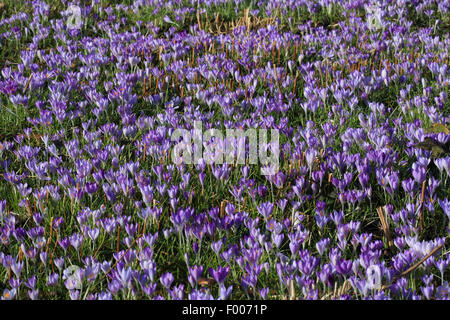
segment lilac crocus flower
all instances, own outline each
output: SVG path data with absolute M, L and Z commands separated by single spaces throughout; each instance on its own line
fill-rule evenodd
M 266 299 L 269 292 L 269 288 L 267 287 L 263 288 L 258 290 L 260 297 L 264 300 Z
M 160 281 L 163 286 L 168 290 L 169 290 L 171 285 L 174 280 L 172 273 L 168 272 L 167 272 L 160 277 Z
M 50 286 L 56 286 L 59 278 L 59 274 L 55 273 L 53 273 L 48 276 L 48 278 L 47 285 Z
M 75 249 L 77 252 L 80 246 L 81 246 L 82 240 L 83 239 L 81 235 L 77 233 L 75 233 L 69 237 L 70 243 Z
M 325 238 L 320 240 L 316 243 L 316 249 L 317 249 L 320 256 L 322 256 L 324 252 L 327 248 L 330 243 L 330 239 L 329 238 Z
M 191 268 L 189 268 L 189 271 L 188 280 L 191 286 L 194 288 L 197 286 L 198 280 L 201 275 L 202 275 L 203 271 L 203 266 L 194 266 Z
M 434 285 L 432 284 L 424 287 L 421 287 L 421 290 L 426 299 L 429 300 L 431 299 L 434 289 Z
M 274 208 L 274 205 L 270 202 L 269 202 L 260 203 L 262 204 L 257 207 L 258 212 L 267 220 L 272 213 Z
M 16 276 L 18 278 L 19 278 L 23 268 L 24 264 L 24 262 L 16 262 L 12 264 L 11 265 L 11 269 Z
M 210 273 L 216 281 L 218 283 L 223 285 L 224 282 L 228 274 L 230 269 L 228 266 L 224 268 L 220 266 L 219 265 L 217 269 L 214 269 L 210 268 L 209 271 Z
M 335 266 L 337 272 L 342 275 L 346 276 L 347 275 L 351 272 L 353 264 L 351 260 L 347 260 L 343 259 L 337 262 Z
M 172 290 L 169 291 L 169 293 L 170 295 L 173 300 L 183 300 L 184 298 L 184 284 L 181 284 L 177 286 L 174 286 Z
M 78 300 L 80 295 L 80 291 L 78 290 L 69 290 L 69 295 L 71 300 Z
M 450 219 L 450 202 L 447 198 L 442 200 L 440 199 L 438 199 L 438 202 L 441 207 L 443 210 L 445 215 Z
M 222 284 L 219 287 L 219 299 L 222 300 L 227 300 L 231 294 L 233 286 L 231 286 L 227 288 Z
M 28 296 L 29 296 L 31 300 L 36 300 L 38 299 L 39 291 L 38 289 L 33 289 L 28 291 Z
M 284 238 L 284 234 L 282 233 L 278 234 L 274 233 L 272 233 L 272 241 L 278 249 L 280 247 Z
M 30 289 L 34 289 L 36 285 L 36 277 L 34 274 L 33 276 L 29 278 L 25 283 L 24 281 L 24 285 Z
M 5 289 L 0 299 L 3 300 L 11 300 L 15 298 L 17 291 L 16 289 L 10 289 L 12 290 Z
M 219 255 L 220 249 L 222 248 L 223 242 L 222 240 L 218 240 L 218 241 L 212 243 L 211 246 L 211 247 L 216 254 L 217 255 Z
M 426 176 L 426 169 L 421 165 L 416 162 L 417 163 L 413 163 L 412 168 L 412 174 L 414 178 L 414 179 L 417 183 L 417 184 L 421 185 L 424 180 L 425 180 Z

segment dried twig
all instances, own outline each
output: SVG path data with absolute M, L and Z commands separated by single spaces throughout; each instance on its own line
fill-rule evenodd
M 424 196 L 426 184 L 426 180 L 424 180 L 422 186 L 421 196 L 420 201 L 420 207 L 419 224 L 419 231 L 422 231 L 423 229 L 423 210 Z
M 289 300 L 295 300 L 296 292 L 295 294 L 294 280 L 290 280 L 289 283 Z
M 224 216 L 225 206 L 227 202 L 228 201 L 224 200 L 221 202 L 220 211 L 220 217 L 223 218 Z
M 30 74 L 29 78 L 28 79 L 25 87 L 23 91 L 24 94 L 28 88 L 33 75 L 34 74 Z
M 414 265 L 412 266 L 408 269 L 403 272 L 399 275 L 395 276 L 391 284 L 385 285 L 382 286 L 383 291 L 393 285 L 396 280 L 407 275 L 411 272 L 418 268 L 421 264 L 440 249 L 441 249 L 445 242 L 440 245 L 436 247 L 429 253 L 418 262 Z
M 392 251 L 393 245 L 392 237 L 391 236 L 389 226 L 387 219 L 387 216 L 385 211 L 385 207 L 378 207 L 377 210 L 377 212 L 381 222 L 382 228 L 388 242 L 389 250 Z

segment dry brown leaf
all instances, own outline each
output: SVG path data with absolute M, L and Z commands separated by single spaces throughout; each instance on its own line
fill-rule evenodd
M 198 281 L 197 281 L 200 286 L 210 286 L 214 284 L 215 280 L 211 278 L 209 278 L 199 277 Z
M 294 280 L 290 280 L 289 283 L 289 300 L 295 300 L 296 292 L 295 294 Z

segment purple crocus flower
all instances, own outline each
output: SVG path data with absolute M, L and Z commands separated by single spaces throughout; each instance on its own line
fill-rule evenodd
M 272 241 L 278 249 L 280 247 L 284 238 L 284 234 L 282 233 L 278 234 L 276 233 L 272 233 Z
M 69 295 L 71 300 L 78 300 L 80 295 L 80 290 L 69 290 Z
M 108 288 L 111 294 L 114 295 L 122 288 L 121 282 L 116 279 L 112 279 L 108 284 Z
M 329 221 L 329 217 L 326 215 L 324 211 L 319 211 L 321 212 L 316 212 L 315 218 L 317 226 L 320 228 L 318 229 L 323 229 L 323 228 L 327 223 Z
M 168 272 L 167 272 L 160 277 L 160 281 L 163 286 L 168 290 L 169 290 L 171 285 L 174 280 L 172 273 Z
M 231 286 L 227 288 L 222 284 L 219 287 L 219 299 L 222 300 L 227 300 L 231 294 L 233 286 Z
M 23 268 L 24 264 L 24 262 L 16 262 L 11 264 L 11 269 L 16 276 L 18 278 L 19 278 Z
M 189 268 L 189 271 L 188 280 L 191 286 L 194 288 L 197 286 L 198 280 L 201 275 L 202 275 L 203 271 L 203 266 L 194 266 L 191 268 Z
M 15 289 L 19 289 L 19 288 L 22 284 L 22 280 L 13 278 L 12 277 L 9 281 L 10 286 Z
M 59 278 L 59 274 L 55 273 L 53 273 L 48 276 L 48 278 L 47 285 L 50 286 L 56 286 Z
M 29 278 L 25 283 L 24 281 L 24 285 L 30 289 L 34 289 L 36 285 L 36 277 L 34 274 L 33 276 Z
M 11 300 L 15 298 L 17 291 L 16 289 L 10 289 L 12 290 L 5 289 L 3 292 L 2 297 L 1 295 L 1 300 Z
M 69 237 L 70 244 L 74 247 L 77 252 L 80 246 L 81 246 L 82 240 L 83 239 L 81 235 L 77 233 L 75 233 Z
M 39 291 L 38 289 L 33 289 L 28 291 L 28 296 L 29 296 L 31 300 L 36 300 L 38 299 Z
M 261 298 L 261 299 L 265 300 L 266 299 L 269 292 L 269 288 L 267 287 L 263 288 L 258 290 L 258 291 Z
M 55 258 L 54 261 L 55 265 L 58 269 L 60 271 L 62 270 L 64 263 L 64 257 L 58 257 L 60 258 Z
M 65 238 L 60 239 L 59 238 L 58 243 L 65 252 L 70 244 L 70 242 L 69 238 L 65 237 Z
M 337 272 L 342 275 L 346 276 L 347 275 L 351 272 L 353 264 L 351 260 L 349 260 L 341 259 L 335 266 Z
M 205 290 L 199 290 L 193 289 L 189 294 L 188 296 L 189 300 L 214 300 L 214 297 L 210 294 L 209 290 L 203 291 Z
M 327 248 L 330 243 L 330 239 L 329 238 L 325 238 L 320 240 L 316 243 L 316 249 L 317 249 L 320 256 L 322 256 L 324 252 Z
M 430 300 L 434 291 L 434 285 L 432 284 L 424 287 L 421 287 L 421 290 L 423 294 L 427 300 Z
M 215 269 L 209 268 L 209 271 L 212 276 L 216 281 L 218 283 L 223 285 L 224 282 L 228 274 L 230 269 L 229 266 L 228 266 L 224 268 L 220 266 L 219 265 L 217 269 Z
M 216 254 L 217 255 L 219 255 L 220 250 L 223 244 L 223 240 L 219 240 L 217 241 L 212 243 L 211 246 L 211 247 Z
M 263 203 L 262 203 L 258 206 L 257 207 L 258 212 L 263 216 L 266 221 L 272 213 L 274 208 L 274 205 L 270 202 L 265 202 Z
M 333 273 L 334 273 L 334 269 L 332 265 L 328 263 L 323 265 L 320 271 L 318 271 L 317 276 L 318 274 L 318 279 L 325 285 L 326 285 L 331 288 L 333 285 L 334 278 Z
M 412 168 L 412 174 L 414 178 L 414 179 L 418 185 L 421 185 L 424 180 L 425 180 L 426 176 L 426 171 L 425 167 L 421 165 L 416 162 L 417 163 L 413 163 Z
M 447 198 L 442 200 L 440 199 L 438 199 L 438 202 L 441 207 L 443 210 L 445 215 L 450 219 L 450 202 Z
M 142 286 L 142 288 L 144 292 L 148 297 L 152 297 L 153 296 L 155 291 L 156 291 L 157 285 L 156 283 L 149 283 L 149 284 Z

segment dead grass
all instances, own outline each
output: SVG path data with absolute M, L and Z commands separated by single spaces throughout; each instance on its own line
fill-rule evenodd
M 209 19 L 207 12 L 205 15 L 205 19 L 201 19 L 199 12 L 197 12 L 197 22 L 200 29 L 208 32 L 214 35 L 227 34 L 231 34 L 236 28 L 240 28 L 245 26 L 248 32 L 262 28 L 264 28 L 271 24 L 275 24 L 278 13 L 277 11 L 272 17 L 266 17 L 266 18 L 251 16 L 249 14 L 249 7 L 243 11 L 242 15 L 235 19 L 226 19 L 218 13 L 216 13 L 214 19 Z

